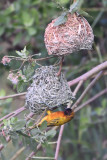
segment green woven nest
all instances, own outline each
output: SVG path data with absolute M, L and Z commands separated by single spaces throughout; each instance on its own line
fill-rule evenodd
M 47 108 L 51 109 L 56 106 L 70 102 L 72 98 L 72 93 L 70 87 L 69 87 L 66 79 L 63 73 L 58 77 L 57 75 L 58 69 L 57 67 L 49 66 L 44 66 L 37 69 L 36 68 L 35 74 L 33 78 L 33 82 L 29 88 L 28 89 L 26 96 L 26 107 L 30 109 L 30 111 L 36 113 L 41 112 Z

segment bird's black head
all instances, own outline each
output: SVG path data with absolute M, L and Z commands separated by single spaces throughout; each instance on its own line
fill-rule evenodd
M 64 114 L 67 115 L 71 115 L 72 111 L 72 109 L 70 108 L 65 108 Z

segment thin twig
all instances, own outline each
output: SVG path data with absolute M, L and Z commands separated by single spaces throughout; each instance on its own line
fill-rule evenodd
M 88 100 L 84 103 L 82 105 L 78 106 L 79 107 L 75 109 L 75 112 L 79 111 L 81 109 L 86 106 L 90 103 L 92 102 L 104 94 L 107 93 L 107 88 L 103 90 L 97 94 L 93 97 Z
M 41 159 L 46 160 L 44 159 L 49 160 L 54 159 L 54 157 L 32 157 L 35 159 L 39 159 L 39 160 Z
M 103 62 L 102 64 L 98 65 L 92 69 L 81 76 L 75 79 L 68 82 L 69 86 L 72 86 L 76 84 L 80 81 L 82 80 L 86 81 L 87 79 L 91 77 L 98 72 L 100 72 L 102 70 L 107 69 L 107 61 Z
M 97 75 L 87 87 L 84 91 L 79 98 L 74 104 L 72 107 L 73 110 L 76 108 L 83 99 L 84 97 L 87 93 L 93 86 L 96 82 L 102 75 L 104 71 L 100 71 Z
M 95 7 L 91 8 L 82 8 L 82 10 L 86 11 L 90 12 L 88 11 L 95 12 L 101 11 L 104 10 L 102 11 L 107 12 L 107 8 L 105 7 L 100 7 L 96 8 L 98 7 Z
M 16 159 L 25 149 L 25 147 L 21 147 L 23 148 L 20 148 L 10 160 L 16 160 Z
M 23 106 L 24 107 L 19 108 L 18 110 L 14 111 L 11 113 L 5 116 L 0 119 L 0 122 L 4 120 L 4 119 L 11 118 L 17 115 L 23 111 L 27 109 Z M 1 127 L 1 123 L 0 125 Z
M 12 95 L 1 97 L 0 96 L 0 100 L 9 99 L 7 98 L 12 98 L 24 95 L 27 93 L 25 92 L 21 93 L 20 93 Z
M 64 57 L 65 56 L 62 56 L 60 61 L 60 65 L 59 72 L 58 70 L 57 76 L 60 76 L 62 68 Z
M 58 158 L 59 150 L 62 136 L 64 128 L 64 126 L 63 124 L 60 128 L 59 136 L 58 137 L 56 149 L 55 156 L 55 160 L 59 159 Z
M 58 57 L 54 55 L 55 56 L 53 56 L 42 58 L 35 59 L 33 60 L 40 61 L 53 58 Z
M 26 117 L 26 121 L 30 120 L 35 114 L 31 112 L 32 113 L 29 113 Z
M 38 145 L 35 152 L 34 151 L 29 154 L 29 156 L 24 160 L 31 160 L 31 159 L 37 152 L 42 146 L 43 145 L 39 144 Z
M 80 88 L 84 81 L 82 80 L 81 80 L 76 87 L 73 93 L 74 98 Z

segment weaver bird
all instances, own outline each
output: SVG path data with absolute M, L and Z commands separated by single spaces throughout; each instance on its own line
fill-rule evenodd
M 65 111 L 61 111 L 53 112 L 49 110 L 48 109 L 47 114 L 38 124 L 38 125 L 37 124 L 29 128 L 31 129 L 36 128 L 38 126 L 42 126 L 41 125 L 45 120 L 47 122 L 47 126 L 59 126 L 64 124 L 68 122 L 73 119 L 74 115 L 74 111 L 73 113 L 72 109 L 68 108 L 66 108 Z

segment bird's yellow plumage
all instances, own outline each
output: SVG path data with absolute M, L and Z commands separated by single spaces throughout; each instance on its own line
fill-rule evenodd
M 74 111 L 73 113 L 72 109 L 68 108 L 66 108 L 65 111 L 63 111 L 51 112 L 49 109 L 47 112 L 48 115 L 47 115 L 40 121 L 38 125 L 34 125 L 31 129 L 36 128 L 34 127 L 40 126 L 45 120 L 47 122 L 47 126 L 59 126 L 64 124 L 68 122 L 72 119 L 73 119 L 74 115 Z

